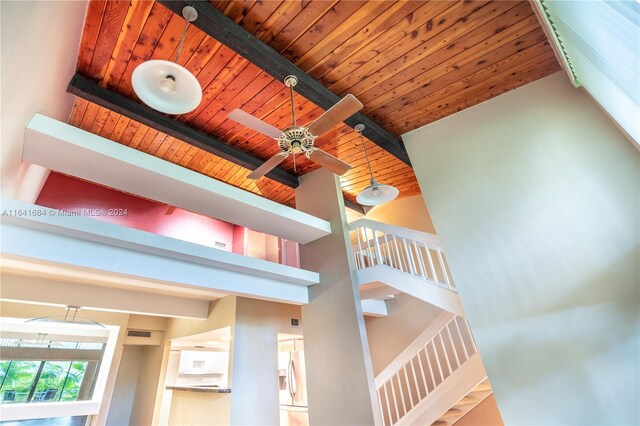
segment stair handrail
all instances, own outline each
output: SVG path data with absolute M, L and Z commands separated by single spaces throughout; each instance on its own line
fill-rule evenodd
M 393 425 L 417 408 L 417 406 L 437 389 L 470 359 L 477 357 L 477 348 L 469 327 L 464 318 L 448 313 L 443 313 L 438 317 L 400 354 L 375 379 L 376 391 L 384 426 Z
M 396 356 L 392 362 L 375 377 L 375 385 L 377 390 L 394 375 L 403 366 L 407 364 L 410 359 L 414 357 L 417 352 L 427 343 L 445 326 L 446 326 L 455 315 L 452 313 L 444 311 L 423 330 L 401 353 Z
M 455 285 L 449 271 L 443 251 L 437 236 L 423 232 L 365 219 L 359 219 L 349 224 L 349 228 L 356 242 L 352 244 L 355 265 L 356 269 L 363 269 L 373 266 L 384 265 L 415 276 L 434 284 L 455 291 Z
M 427 243 L 436 246 L 442 246 L 437 235 L 416 230 L 371 220 L 371 219 L 362 218 L 349 223 L 349 230 L 354 230 L 359 227 L 366 227 L 371 228 L 390 234 L 410 239 Z

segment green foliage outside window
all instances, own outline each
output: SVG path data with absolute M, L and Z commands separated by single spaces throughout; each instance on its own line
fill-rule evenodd
M 1 403 L 28 402 L 75 401 L 78 397 L 88 362 L 84 361 L 33 361 L 1 360 L 0 365 L 0 395 L 2 395 Z M 39 375 L 38 370 L 42 368 Z

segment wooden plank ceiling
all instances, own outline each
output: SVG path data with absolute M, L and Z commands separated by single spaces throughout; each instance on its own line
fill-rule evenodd
M 388 131 L 397 136 L 555 72 L 560 68 L 530 5 L 525 1 L 365 1 L 348 0 L 262 1 L 210 1 L 215 7 L 338 95 L 354 94 L 364 105 L 363 113 Z M 240 108 L 281 129 L 291 124 L 288 88 L 265 72 L 191 25 L 188 30 L 178 62 L 194 73 L 203 87 L 203 101 L 195 111 L 174 118 L 264 160 L 279 151 L 274 141 L 226 118 L 230 110 Z M 137 100 L 131 86 L 131 73 L 137 65 L 149 59 L 173 60 L 186 21 L 162 5 L 151 1 L 90 1 L 77 61 L 78 73 L 121 95 Z M 269 179 L 246 180 L 249 170 L 78 97 L 68 123 L 287 205 L 294 205 L 294 189 Z M 369 175 L 358 135 L 345 123 L 317 139 L 316 145 L 354 166 L 341 180 L 346 200 L 354 201 L 358 192 L 368 185 Z M 412 168 L 366 139 L 367 148 L 377 181 L 398 187 L 403 197 L 420 193 Z M 324 110 L 296 94 L 298 122 L 305 125 L 319 116 Z M 281 167 L 299 176 L 316 169 L 317 165 L 297 155 L 295 172 L 291 157 Z

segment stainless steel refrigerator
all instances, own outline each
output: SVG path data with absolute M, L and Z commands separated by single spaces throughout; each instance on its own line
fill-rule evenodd
M 279 398 L 281 409 L 281 425 L 290 425 L 288 426 L 308 425 L 308 410 L 304 354 L 304 350 L 295 350 L 293 351 L 283 351 L 278 353 L 279 387 Z

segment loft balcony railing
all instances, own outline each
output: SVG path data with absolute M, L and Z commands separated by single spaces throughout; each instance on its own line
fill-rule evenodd
M 446 259 L 437 236 L 422 232 L 394 226 L 366 219 L 361 219 L 351 223 L 349 226 L 356 269 L 360 270 L 375 266 L 383 265 L 422 279 L 434 285 L 451 290 L 456 291 L 455 285 L 451 276 Z

